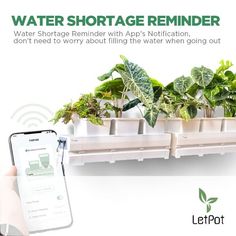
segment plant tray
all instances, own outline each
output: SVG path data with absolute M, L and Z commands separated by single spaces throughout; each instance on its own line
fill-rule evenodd
M 219 154 L 232 153 L 236 152 L 236 132 L 227 132 L 211 133 L 207 133 L 202 132 L 198 133 L 187 133 L 183 134 L 177 133 L 173 133 L 172 136 L 171 155 L 179 159 L 182 156 L 190 156 L 195 155 L 202 156 L 208 154 Z
M 86 163 L 99 162 L 108 162 L 113 163 L 117 161 L 126 160 L 136 160 L 141 161 L 145 159 L 158 158 L 162 158 L 167 159 L 169 158 L 171 139 L 171 134 L 164 133 L 157 135 L 144 135 L 122 136 L 85 137 L 75 137 L 67 138 L 67 142 L 65 155 L 64 159 L 65 163 L 75 165 L 82 165 Z M 67 137 L 61 137 L 64 139 Z
M 83 165 L 87 163 L 106 162 L 113 163 L 117 161 L 128 160 L 135 160 L 142 161 L 145 159 L 162 158 L 167 159 L 171 156 L 178 158 L 185 156 L 191 156 L 196 155 L 201 156 L 209 154 L 215 154 L 236 153 L 236 132 L 230 132 L 208 133 L 200 132 L 198 133 L 161 133 L 157 135 L 151 135 L 111 136 L 103 136 L 73 137 L 65 136 L 60 138 L 66 140 L 66 145 L 65 150 L 64 163 L 74 165 Z

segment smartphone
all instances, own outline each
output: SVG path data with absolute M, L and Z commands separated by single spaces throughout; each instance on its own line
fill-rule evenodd
M 12 163 L 17 167 L 17 183 L 25 219 L 30 233 L 33 233 L 50 230 L 68 227 L 72 224 L 72 215 L 65 178 L 63 165 L 60 161 L 57 152 L 58 145 L 56 132 L 52 130 L 43 130 L 39 131 L 13 133 L 9 138 L 10 149 L 12 158 Z

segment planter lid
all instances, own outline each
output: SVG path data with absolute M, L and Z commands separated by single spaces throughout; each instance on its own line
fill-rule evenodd
M 213 118 L 205 117 L 200 118 L 203 120 L 222 120 L 224 118 L 222 117 L 211 117 Z
M 113 120 L 122 121 L 138 121 L 141 119 L 139 118 L 112 118 Z

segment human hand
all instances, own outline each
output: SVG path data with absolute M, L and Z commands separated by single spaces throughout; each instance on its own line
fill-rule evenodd
M 29 235 L 24 218 L 21 204 L 20 199 L 14 188 L 15 184 L 17 171 L 15 166 L 12 166 L 5 176 L 2 176 L 0 180 L 0 225 L 9 225 L 13 226 L 21 232 L 20 236 L 24 235 L 25 236 Z

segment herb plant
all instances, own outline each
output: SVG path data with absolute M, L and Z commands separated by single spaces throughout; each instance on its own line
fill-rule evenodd
M 110 115 L 106 107 L 102 108 L 95 96 L 90 93 L 91 94 L 85 94 L 80 97 L 79 100 L 73 103 L 72 102 L 64 105 L 62 109 L 58 110 L 55 114 L 54 118 L 51 120 L 55 123 L 54 124 L 58 122 L 59 120 L 63 120 L 61 121 L 66 124 L 69 122 L 74 120 L 74 115 L 78 115 L 79 118 L 86 118 L 93 124 L 97 125 L 101 125 L 103 124 L 102 117 L 110 118 Z

